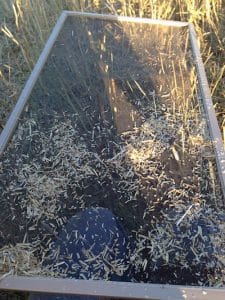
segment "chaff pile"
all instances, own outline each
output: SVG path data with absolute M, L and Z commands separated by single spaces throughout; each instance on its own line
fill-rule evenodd
M 182 156 L 178 133 L 183 120 L 176 119 L 176 124 L 163 113 L 161 117 L 151 116 L 140 128 L 124 133 L 120 143 L 115 143 L 113 157 L 104 158 L 104 148 L 100 154 L 89 149 L 84 137 L 80 137 L 74 122 L 69 121 L 62 123 L 59 117 L 55 115 L 55 123 L 50 132 L 40 131 L 35 121 L 30 119 L 20 127 L 1 163 L 1 175 L 3 179 L 6 170 L 13 180 L 1 181 L 3 191 L 1 201 L 8 199 L 10 206 L 8 212 L 12 221 L 17 219 L 13 214 L 18 204 L 22 212 L 23 223 L 20 227 L 20 234 L 23 238 L 24 243 L 18 243 L 14 246 L 4 246 L 1 251 L 2 271 L 23 274 L 48 274 L 45 268 L 41 268 L 42 261 L 58 231 L 68 220 L 71 216 L 87 207 L 94 206 L 108 206 L 123 223 L 134 241 L 135 249 L 130 261 L 135 267 L 134 280 L 151 281 L 151 272 L 158 270 L 163 266 L 191 270 L 194 266 L 203 264 L 206 270 L 218 269 L 223 263 L 223 255 L 220 245 L 221 241 L 225 241 L 222 227 L 223 216 L 212 203 L 215 196 L 220 198 L 219 187 L 209 195 L 211 182 L 209 178 L 203 182 L 204 164 L 202 160 L 202 147 L 194 145 L 188 140 L 196 138 L 203 147 L 205 143 L 199 126 L 192 126 L 199 131 L 185 140 L 185 161 Z M 200 284 L 214 284 L 214 277 L 200 280 L 201 272 L 196 272 L 195 276 Z M 30 147 L 30 156 L 19 156 L 22 147 Z M 14 165 L 8 164 L 16 152 L 18 155 L 14 159 Z M 36 256 L 34 264 L 35 253 L 41 253 L 41 259 Z M 194 168 L 190 167 L 194 162 Z
M 86 208 L 93 207 L 105 207 L 111 210 L 129 234 L 133 247 L 130 263 L 134 268 L 132 281 L 211 285 L 224 285 L 224 275 L 225 235 L 224 230 L 223 199 L 217 174 L 215 159 L 198 93 L 196 75 L 187 45 L 188 36 L 184 29 L 152 28 L 146 24 L 142 25 L 96 22 L 86 20 L 76 26 L 70 19 L 60 34 L 40 79 L 40 86 L 36 86 L 17 130 L 0 163 L 1 218 L 0 229 L 0 262 L 2 273 L 35 274 L 54 276 L 65 276 L 65 274 L 53 273 L 43 263 L 54 240 L 70 218 Z M 90 256 L 90 260 L 98 262 L 98 258 Z M 116 269 L 124 268 L 123 262 Z

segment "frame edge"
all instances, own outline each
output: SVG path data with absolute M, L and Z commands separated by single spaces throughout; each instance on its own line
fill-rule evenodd
M 50 52 L 55 41 L 67 17 L 67 13 L 63 11 L 60 16 L 51 33 L 38 59 L 23 88 L 18 100 L 17 100 L 16 104 L 9 117 L 0 135 L 0 158 L 5 149 L 18 123 L 20 117 L 34 86 L 38 78 L 38 77 L 42 70 Z

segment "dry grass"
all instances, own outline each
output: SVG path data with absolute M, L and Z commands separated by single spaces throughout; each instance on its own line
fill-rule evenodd
M 224 77 L 225 69 L 225 60 L 224 56 L 225 44 L 224 32 L 225 28 L 224 0 L 185 1 L 177 0 L 133 0 L 129 1 L 119 0 L 115 1 L 109 0 L 104 2 L 96 0 L 92 1 L 70 0 L 58 0 L 54 1 L 44 0 L 0 0 L 0 95 L 0 127 L 3 127 L 7 118 L 30 71 L 33 67 L 48 36 L 62 9 L 76 10 L 93 11 L 154 18 L 173 19 L 193 22 L 197 31 L 203 57 L 220 123 L 222 128 L 224 121 L 224 115 L 225 111 L 223 101 L 225 97 L 225 81 Z

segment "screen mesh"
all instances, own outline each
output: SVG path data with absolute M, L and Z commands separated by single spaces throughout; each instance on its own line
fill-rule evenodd
M 187 28 L 94 19 L 82 17 L 68 17 L 57 39 L 39 78 L 33 89 L 27 105 L 12 139 L 0 162 L 1 219 L 0 226 L 0 272 L 27 275 L 66 276 L 59 272 L 55 273 L 44 265 L 45 258 L 59 233 L 71 217 L 90 207 L 103 207 L 111 210 L 124 228 L 131 241 L 130 260 L 132 267 L 132 281 L 141 282 L 211 285 L 223 282 L 223 265 L 224 219 L 222 197 L 214 156 L 198 89 L 198 84 L 190 48 Z M 120 268 L 115 261 L 109 270 Z

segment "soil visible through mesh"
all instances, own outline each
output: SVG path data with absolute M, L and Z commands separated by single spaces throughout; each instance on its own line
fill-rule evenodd
M 129 262 L 134 266 L 133 281 L 142 282 L 206 285 L 223 284 L 224 226 L 223 202 L 214 155 L 199 94 L 197 80 L 188 41 L 188 29 L 145 24 L 73 18 L 68 18 L 52 50 L 39 79 L 34 88 L 14 136 L 0 163 L 1 218 L 0 227 L 0 268 L 3 273 L 52 275 L 42 268 L 42 261 L 56 235 L 72 216 L 89 207 L 105 207 L 111 210 L 122 224 L 133 242 L 134 250 Z

